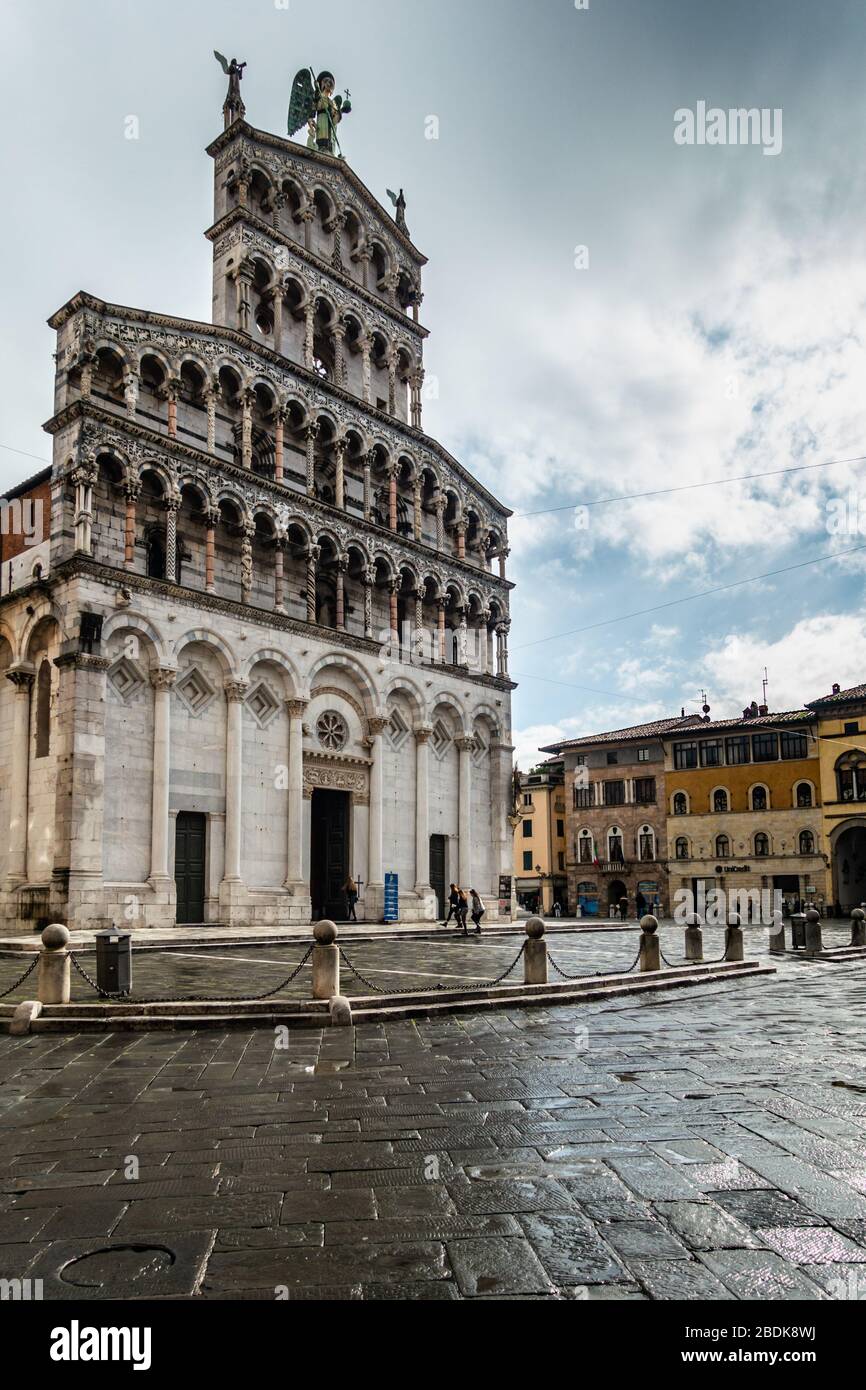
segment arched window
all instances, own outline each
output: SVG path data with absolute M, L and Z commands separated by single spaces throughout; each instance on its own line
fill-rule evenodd
M 715 844 L 716 857 L 720 859 L 726 859 L 730 857 L 730 842 L 728 836 L 722 835 L 717 837 Z
M 43 659 L 40 665 L 37 680 L 36 721 L 36 742 L 35 757 L 40 758 L 48 756 L 50 751 L 50 709 L 51 687 L 51 667 L 48 659 Z
M 638 839 L 639 857 L 640 861 L 649 862 L 655 860 L 655 836 L 652 828 L 648 825 L 644 825 L 640 830 Z
M 862 801 L 866 800 L 866 754 L 859 751 L 853 751 L 841 756 L 836 765 L 838 799 L 843 802 Z
M 688 814 L 688 800 L 685 793 L 679 792 L 674 795 L 673 802 L 673 814 L 677 816 Z
M 799 808 L 812 808 L 814 803 L 813 790 L 809 783 L 801 782 L 796 786 L 796 806 Z
M 770 853 L 770 843 L 769 838 L 765 833 L 760 833 L 754 836 L 754 852 L 756 857 L 768 857 Z
M 754 811 L 766 811 L 768 808 L 768 798 L 767 789 L 762 786 L 756 786 L 752 788 L 751 797 L 751 809 Z
M 608 858 L 610 863 L 619 864 L 624 864 L 623 836 L 620 829 L 614 827 L 608 833 Z
M 689 841 L 684 837 L 679 837 L 675 843 L 675 852 L 677 860 L 686 860 L 690 858 L 689 849 Z
M 812 855 L 815 851 L 815 842 L 813 833 L 809 830 L 805 830 L 800 833 L 799 840 L 799 851 L 801 855 Z
M 728 792 L 724 789 L 717 789 L 713 795 L 713 809 L 715 813 L 726 813 L 729 809 L 729 799 Z
M 578 848 L 578 859 L 581 864 L 588 864 L 592 863 L 594 858 L 592 837 L 589 831 L 585 830 L 579 835 Z

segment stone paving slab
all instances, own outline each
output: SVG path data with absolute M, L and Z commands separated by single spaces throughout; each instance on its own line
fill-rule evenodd
M 785 962 L 779 975 L 697 987 L 686 996 L 670 995 L 357 1027 L 342 1037 L 314 1029 L 282 1051 L 269 1031 L 0 1037 L 0 1277 L 44 1277 L 46 1299 L 127 1297 L 386 1300 L 415 1299 L 818 1300 L 861 1298 L 866 1290 L 866 1089 L 861 1078 L 866 975 L 860 966 L 826 965 L 819 973 Z M 613 935 L 593 942 L 598 969 L 623 946 Z M 397 943 L 382 943 L 382 969 L 393 967 Z M 129 1155 L 140 1158 L 139 1181 L 124 1175 Z

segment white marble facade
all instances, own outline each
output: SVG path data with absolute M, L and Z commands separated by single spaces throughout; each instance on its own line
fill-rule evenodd
M 8 922 L 149 927 L 182 920 L 280 925 L 336 911 L 337 876 L 352 874 L 360 886 L 359 917 L 382 919 L 385 875 L 398 874 L 402 920 L 433 921 L 438 907 L 431 874 L 478 889 L 497 918 L 500 875 L 511 874 L 510 805 L 512 761 L 508 651 L 507 511 L 420 427 L 423 379 L 420 274 L 425 260 L 346 165 L 237 123 L 215 142 L 214 320 L 211 326 L 125 309 L 79 294 L 51 320 L 58 334 L 50 540 L 37 572 L 20 565 L 0 603 L 0 908 Z

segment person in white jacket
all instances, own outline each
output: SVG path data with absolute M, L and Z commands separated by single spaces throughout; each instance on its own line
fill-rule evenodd
M 474 888 L 470 889 L 471 907 L 471 916 L 475 925 L 476 933 L 481 935 L 481 921 L 486 911 L 486 907 L 478 892 Z

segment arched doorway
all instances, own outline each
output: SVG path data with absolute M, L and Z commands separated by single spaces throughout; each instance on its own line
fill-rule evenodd
M 627 898 L 627 889 L 625 883 L 620 880 L 614 880 L 608 886 L 608 902 L 611 907 L 618 906 L 623 898 Z
M 834 899 L 846 914 L 866 900 L 866 824 L 854 823 L 839 831 L 833 845 L 833 875 Z

